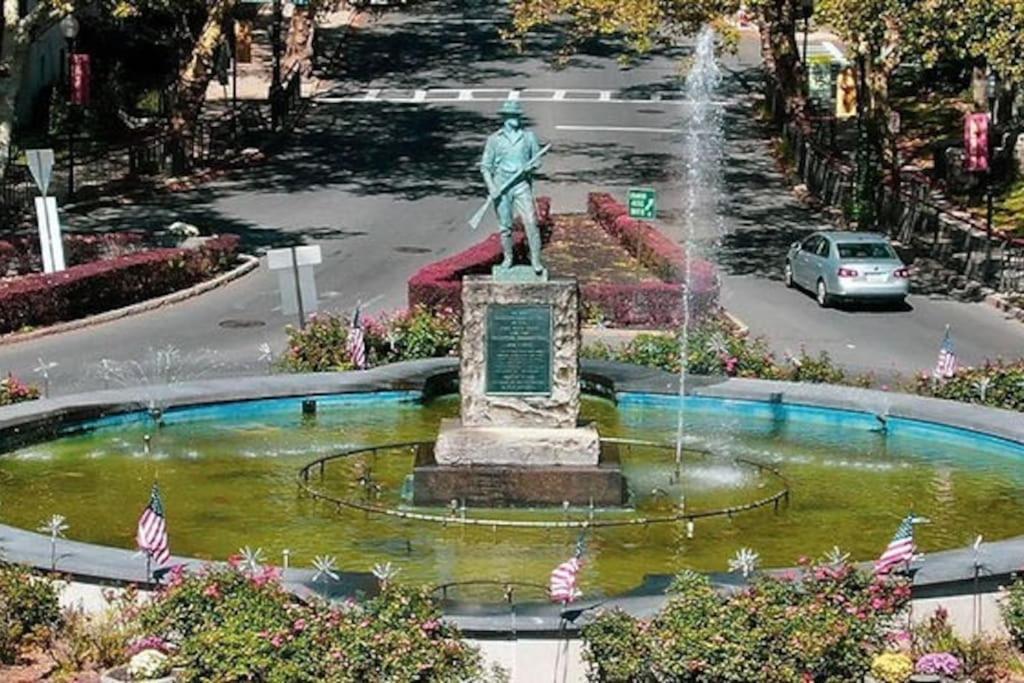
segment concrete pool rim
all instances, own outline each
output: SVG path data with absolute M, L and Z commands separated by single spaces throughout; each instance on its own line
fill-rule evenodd
M 67 425 L 148 410 L 154 404 L 167 411 L 245 401 L 369 395 L 391 392 L 389 400 L 429 399 L 455 390 L 458 366 L 455 357 L 399 363 L 364 371 L 206 380 L 161 386 L 112 389 L 28 402 L 0 408 L 0 434 L 8 446 L 58 437 Z M 973 438 L 992 438 L 1024 450 L 1024 418 L 1020 413 L 917 396 L 831 385 L 815 385 L 751 379 L 688 377 L 687 396 L 754 406 L 758 409 L 836 412 L 836 418 L 892 420 L 959 430 Z M 445 603 L 446 613 L 468 633 L 484 637 L 506 637 L 511 633 L 560 634 L 577 624 L 565 624 L 560 606 L 541 603 L 458 603 Z M 678 393 L 678 377 L 664 371 L 606 361 L 582 361 L 585 391 L 628 403 L 649 401 L 670 403 Z M 61 539 L 57 571 L 77 581 L 101 584 L 145 584 L 144 566 L 133 551 Z M 953 596 L 975 591 L 975 554 L 970 547 L 930 553 L 913 576 L 915 598 Z M 994 592 L 1024 565 L 1024 535 L 984 545 L 984 565 L 976 586 L 980 592 Z M 50 565 L 50 542 L 47 536 L 0 524 L 0 542 L 7 560 L 46 570 Z M 634 589 L 603 603 L 605 607 L 618 606 L 640 617 L 654 614 L 664 602 L 667 579 L 663 576 L 648 576 Z M 334 597 L 372 590 L 376 582 L 370 574 L 348 573 L 326 591 L 323 584 L 313 584 L 311 570 L 290 569 L 285 578 L 289 587 L 299 593 L 316 592 Z M 739 581 L 733 575 L 711 574 L 713 582 L 733 586 Z M 176 562 L 199 566 L 200 560 L 174 557 Z M 590 605 L 585 599 L 576 608 Z

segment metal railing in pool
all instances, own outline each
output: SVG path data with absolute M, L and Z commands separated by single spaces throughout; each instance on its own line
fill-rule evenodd
M 318 458 L 302 467 L 298 474 L 298 485 L 304 493 L 315 499 L 334 504 L 339 510 L 345 508 L 370 514 L 387 516 L 400 519 L 450 525 L 514 528 L 583 529 L 644 526 L 654 524 L 684 522 L 713 517 L 728 517 L 770 506 L 777 512 L 781 504 L 789 502 L 790 488 L 788 480 L 773 466 L 744 458 L 733 458 L 735 462 L 744 464 L 763 474 L 767 474 L 779 483 L 779 488 L 771 495 L 733 506 L 691 511 L 681 507 L 671 514 L 612 519 L 595 519 L 591 508 L 586 519 L 532 520 L 473 517 L 465 514 L 465 507 L 457 513 L 441 514 L 422 512 L 341 497 L 324 492 L 312 485 L 310 480 L 315 470 L 323 480 L 327 465 L 333 462 L 366 455 L 376 457 L 383 452 L 420 448 L 431 445 L 434 441 L 408 441 L 348 449 Z M 674 451 L 675 445 L 634 439 L 601 437 L 602 444 L 611 444 L 628 448 L 640 447 Z M 710 450 L 688 448 L 683 451 L 708 456 L 714 455 Z

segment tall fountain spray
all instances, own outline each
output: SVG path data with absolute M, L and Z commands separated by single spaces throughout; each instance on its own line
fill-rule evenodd
M 692 65 L 685 81 L 689 118 L 685 131 L 684 151 L 686 168 L 686 183 L 684 197 L 684 243 L 686 255 L 684 270 L 683 320 L 680 344 L 679 400 L 676 442 L 676 475 L 678 479 L 683 450 L 684 420 L 683 401 L 686 391 L 686 380 L 688 369 L 688 348 L 692 309 L 690 296 L 693 274 L 691 270 L 692 258 L 699 248 L 698 239 L 718 236 L 722 220 L 718 211 L 722 144 L 723 140 L 721 110 L 712 99 L 721 81 L 721 73 L 715 57 L 715 32 L 709 27 L 705 27 L 698 36 Z M 698 228 L 707 231 L 698 235 Z

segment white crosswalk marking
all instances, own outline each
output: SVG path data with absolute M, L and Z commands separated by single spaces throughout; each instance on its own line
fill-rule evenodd
M 375 102 L 388 103 L 427 104 L 454 102 L 499 102 L 509 100 L 520 100 L 524 102 L 589 103 L 610 104 L 633 104 L 654 103 L 682 107 L 691 105 L 684 91 L 659 91 L 640 94 L 632 93 L 625 95 L 609 90 L 575 89 L 504 89 L 488 88 L 472 89 L 468 88 L 400 89 L 375 88 L 368 91 L 339 95 L 324 94 L 314 98 L 317 103 L 328 104 L 358 102 L 367 103 Z M 711 103 L 716 106 L 725 106 L 728 101 L 718 100 Z

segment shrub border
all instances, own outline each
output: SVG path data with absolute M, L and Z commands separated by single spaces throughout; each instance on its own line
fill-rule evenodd
M 591 193 L 588 198 L 588 215 L 629 253 L 659 277 L 662 281 L 631 284 L 583 284 L 581 288 L 583 306 L 596 308 L 615 325 L 628 328 L 668 327 L 678 325 L 681 318 L 683 299 L 682 279 L 686 258 L 685 250 L 648 223 L 629 218 L 625 207 L 607 193 Z M 420 305 L 433 309 L 444 308 L 461 311 L 461 280 L 466 275 L 487 274 L 492 266 L 500 262 L 502 255 L 499 236 L 493 233 L 485 240 L 455 255 L 424 266 L 408 279 L 408 303 L 410 308 Z M 691 301 L 691 311 L 695 313 L 709 310 L 717 305 L 719 292 L 715 265 L 703 259 L 695 259 L 699 284 Z M 551 227 L 550 198 L 538 198 L 542 226 Z M 525 240 L 521 231 L 515 231 L 516 249 L 523 250 Z
M 247 274 L 259 266 L 259 258 L 248 254 L 237 254 L 238 259 L 243 262 L 234 268 L 211 279 L 181 290 L 101 313 L 22 332 L 12 332 L 0 335 L 0 346 L 11 345 L 101 324 L 136 315 L 190 299 L 227 284 Z

